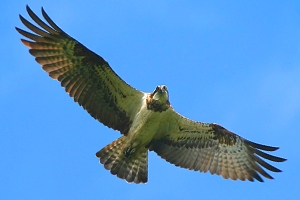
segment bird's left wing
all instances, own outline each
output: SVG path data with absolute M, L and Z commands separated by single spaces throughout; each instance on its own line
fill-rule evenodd
M 33 13 L 27 5 L 27 11 L 30 16 L 42 29 L 39 28 L 29 22 L 20 15 L 21 22 L 35 34 L 16 28 L 19 33 L 34 41 L 21 40 L 24 44 L 30 48 L 29 52 L 36 57 L 36 61 L 41 64 L 44 70 L 49 73 L 50 77 L 61 82 L 61 86 L 65 88 L 66 92 L 88 112 L 96 119 L 105 125 L 119 131 L 123 134 L 127 133 L 134 117 L 145 95 L 146 94 L 135 89 L 122 80 L 111 68 L 107 62 L 101 57 L 91 51 L 60 29 L 49 17 L 42 8 L 43 16 L 49 25 L 45 23 Z
M 161 126 L 168 126 L 161 129 L 164 131 L 162 138 L 156 140 L 151 143 L 149 149 L 155 151 L 156 153 L 167 161 L 177 166 L 197 171 L 204 172 L 210 171 L 210 173 L 220 175 L 225 179 L 229 178 L 235 180 L 239 179 L 253 181 L 256 179 L 261 182 L 264 180 L 257 174 L 259 173 L 265 177 L 270 179 L 274 179 L 260 167 L 261 166 L 273 172 L 280 172 L 282 171 L 272 166 L 257 156 L 276 162 L 282 162 L 287 159 L 276 157 L 265 153 L 259 150 L 274 151 L 278 149 L 277 147 L 272 147 L 259 144 L 249 141 L 227 130 L 219 125 L 212 123 L 204 123 L 193 121 L 182 116 L 173 110 L 170 117 L 170 124 Z

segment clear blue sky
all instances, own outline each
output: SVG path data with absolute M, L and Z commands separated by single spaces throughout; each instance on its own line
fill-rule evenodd
M 76 0 L 44 1 L 17 0 L 0 2 L 1 47 L 0 52 L 1 67 L 0 80 L 0 199 L 137 199 L 298 199 L 300 194 L 299 156 L 300 124 L 300 1 L 215 1 L 166 1 L 162 0 L 140 1 L 80 1 Z M 18 13 L 29 19 L 25 9 L 26 3 L 41 17 L 41 5 L 53 20 L 70 35 L 107 60 L 115 71 L 127 82 L 138 89 L 147 92 L 152 92 L 158 84 L 167 84 L 170 94 L 170 102 L 179 113 L 194 120 L 217 123 L 249 140 L 259 143 L 281 147 L 274 154 L 288 159 L 287 162 L 273 164 L 285 172 L 271 174 L 276 180 L 267 180 L 263 183 L 226 180 L 218 176 L 191 171 L 175 167 L 151 152 L 149 158 L 149 182 L 144 185 L 129 184 L 113 175 L 98 163 L 95 153 L 106 145 L 120 136 L 119 132 L 113 131 L 92 118 L 66 94 L 57 81 L 51 79 L 34 60 L 20 40 L 21 36 L 15 31 L 14 26 L 24 28 L 19 19 Z

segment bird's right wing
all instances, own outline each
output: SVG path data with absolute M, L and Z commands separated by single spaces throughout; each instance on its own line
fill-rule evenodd
M 96 119 L 105 125 L 119 131 L 123 134 L 127 133 L 134 117 L 146 94 L 135 89 L 122 80 L 111 68 L 107 62 L 101 57 L 91 51 L 60 29 L 49 17 L 42 8 L 43 16 L 49 25 L 45 23 L 33 13 L 27 5 L 27 11 L 30 16 L 42 29 L 39 28 L 29 22 L 20 15 L 21 22 L 35 34 L 16 28 L 19 33 L 34 41 L 21 40 L 24 44 L 30 48 L 29 53 L 36 57 L 36 60 L 49 75 L 51 78 L 56 79 L 61 82 L 61 86 L 65 88 L 66 92 L 88 112 Z

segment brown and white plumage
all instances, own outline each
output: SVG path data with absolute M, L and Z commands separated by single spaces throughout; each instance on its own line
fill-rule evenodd
M 23 30 L 16 28 L 19 33 L 36 42 L 33 42 L 22 39 L 23 44 L 31 48 L 29 52 L 36 57 L 36 61 L 41 64 L 44 70 L 49 73 L 50 77 L 61 82 L 61 86 L 73 97 L 75 102 L 77 102 L 95 118 L 105 125 L 116 130 L 119 130 L 122 134 L 126 134 L 133 119 L 131 118 L 136 111 L 136 105 L 140 104 L 139 99 L 143 97 L 143 93 L 135 89 L 119 78 L 117 74 L 113 71 L 104 59 L 91 51 L 61 30 L 48 16 L 42 8 L 42 14 L 51 27 L 47 25 L 36 16 L 27 5 L 27 10 L 30 16 L 43 30 L 40 29 L 29 22 L 20 15 L 20 18 L 23 24 L 37 35 L 32 34 Z M 118 101 L 118 106 L 114 103 Z
M 77 102 L 93 117 L 105 125 L 121 132 L 123 136 L 105 147 L 95 154 L 103 165 L 115 175 L 129 182 L 146 183 L 148 170 L 148 150 L 152 150 L 172 164 L 197 171 L 220 175 L 226 179 L 254 180 L 263 181 L 259 174 L 272 180 L 272 177 L 263 170 L 261 166 L 273 172 L 280 172 L 280 170 L 265 162 L 260 157 L 277 162 L 285 161 L 285 159 L 269 155 L 261 151 L 274 151 L 279 148 L 253 143 L 237 135 L 214 123 L 204 123 L 193 121 L 182 116 L 175 111 L 170 104 L 168 92 L 166 86 L 159 86 L 151 93 L 146 93 L 136 90 L 125 82 L 115 73 L 104 59 L 91 51 L 60 29 L 48 16 L 42 8 L 42 13 L 49 26 L 36 16 L 27 5 L 27 10 L 30 16 L 40 28 L 30 23 L 20 15 L 21 22 L 34 33 L 32 33 L 16 28 L 18 32 L 32 41 L 22 39 L 23 43 L 30 48 L 29 52 L 36 57 L 36 60 L 49 75 L 52 79 L 57 79 L 69 94 Z
M 178 114 L 179 118 L 177 125 L 171 132 L 167 133 L 160 139 L 152 142 L 150 149 L 154 151 L 160 156 L 169 162 L 178 166 L 192 170 L 203 172 L 211 171 L 209 173 L 220 175 L 225 179 L 229 178 L 235 180 L 239 179 L 252 181 L 255 179 L 262 182 L 262 178 L 258 175 L 257 171 L 266 178 L 273 179 L 270 175 L 263 170 L 259 165 L 273 172 L 280 172 L 282 171 L 270 165 L 257 156 L 260 156 L 266 159 L 277 162 L 285 161 L 285 159 L 277 157 L 264 153 L 259 150 L 274 151 L 278 149 L 277 147 L 272 147 L 258 144 L 249 141 L 227 130 L 219 125 L 212 123 L 204 123 L 193 121 L 183 117 Z

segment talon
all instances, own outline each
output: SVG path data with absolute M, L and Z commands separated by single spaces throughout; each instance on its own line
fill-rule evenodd
M 125 156 L 129 158 L 133 156 L 135 152 L 135 148 L 133 148 L 130 146 L 125 148 L 124 147 L 123 153 Z

